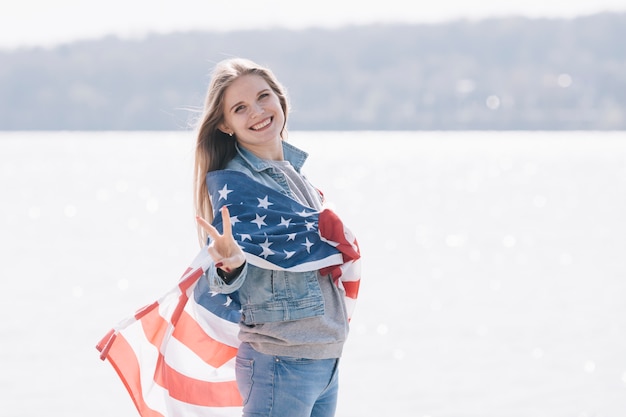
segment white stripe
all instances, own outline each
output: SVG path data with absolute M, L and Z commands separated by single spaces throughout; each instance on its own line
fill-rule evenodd
M 357 260 L 346 263 L 340 267 L 342 271 L 341 281 L 348 282 L 355 282 L 361 280 L 361 262 L 359 258 Z
M 343 264 L 343 256 L 340 254 L 334 254 L 320 260 L 302 263 L 292 267 L 286 268 L 279 266 L 264 259 L 248 253 L 245 253 L 246 258 L 249 263 L 260 268 L 275 270 L 280 270 L 298 272 L 315 271 L 330 266 Z
M 242 414 L 242 407 L 206 407 L 194 405 L 182 402 L 171 397 L 168 402 L 168 412 L 164 415 L 169 416 L 200 417 L 240 417 Z M 166 391 L 161 395 L 168 395 Z
M 182 295 L 181 291 L 177 287 L 167 293 L 158 300 L 159 304 L 158 311 L 161 317 L 170 322 L 172 316 L 178 304 L 180 296 Z
M 235 358 L 218 368 L 214 368 L 205 362 L 184 344 L 175 338 L 171 338 L 165 345 L 164 349 L 165 351 L 163 355 L 167 364 L 178 372 L 188 377 L 204 381 L 213 382 L 222 382 L 235 381 L 234 364 Z
M 125 329 L 120 333 L 127 341 L 138 358 L 140 371 L 140 383 L 143 395 L 143 399 L 148 407 L 166 416 L 230 417 L 241 416 L 241 407 L 205 407 L 185 403 L 170 397 L 168 391 L 154 382 L 153 378 L 158 358 L 158 351 L 147 339 L 139 322 Z M 228 363 L 223 371 L 230 372 L 230 375 L 225 374 L 213 374 L 212 382 L 225 381 L 234 381 L 234 359 Z M 211 367 L 202 361 L 206 374 L 197 378 L 203 380 L 208 380 L 206 375 L 211 375 Z M 166 362 L 180 373 L 179 363 L 172 365 L 171 358 L 166 358 Z M 189 357 L 179 358 L 183 363 L 189 360 Z M 169 341 L 181 346 L 183 345 L 174 339 Z M 168 357 L 173 356 L 168 353 Z
M 208 253 L 208 245 L 205 245 L 196 255 L 192 262 L 190 263 L 189 267 L 192 271 L 197 269 L 201 267 L 205 271 L 212 262 L 212 259 Z
M 166 398 L 163 394 L 162 389 L 153 381 L 154 372 L 158 358 L 158 351 L 148 340 L 145 336 L 141 325 L 138 321 L 137 324 L 124 329 L 121 333 L 130 345 L 136 356 L 139 362 L 140 372 L 140 383 L 144 400 L 149 407 L 165 415 L 166 407 Z
M 356 304 L 356 300 L 348 297 L 344 297 L 344 299 L 346 306 L 346 310 L 348 314 L 348 317 L 351 318 L 355 309 Z
M 232 347 L 237 347 L 241 344 L 238 338 L 239 331 L 239 327 L 237 323 L 231 322 L 213 314 L 202 306 L 197 304 L 194 299 L 190 299 L 185 307 L 185 311 L 193 318 L 209 337 L 222 343 Z

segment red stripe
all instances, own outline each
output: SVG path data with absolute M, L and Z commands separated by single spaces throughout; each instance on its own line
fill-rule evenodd
M 179 282 L 178 286 L 182 293 L 185 294 L 188 288 L 197 281 L 197 280 L 204 272 L 201 268 L 197 268 L 192 274 L 183 279 Z M 188 274 L 191 269 L 192 268 L 188 268 L 183 276 L 183 277 Z
M 189 377 L 177 371 L 167 364 L 160 353 L 154 376 L 155 382 L 167 390 L 172 398 L 195 405 L 211 407 L 234 407 L 241 406 L 242 400 L 235 381 L 219 382 L 204 381 Z M 99 346 L 109 348 L 107 357 L 116 370 L 142 417 L 163 417 L 148 407 L 143 399 L 142 394 L 138 359 L 131 346 L 122 334 L 118 334 L 108 345 L 104 346 L 102 340 Z M 187 345 L 197 353 L 201 353 L 200 357 L 215 367 L 221 366 L 236 354 L 236 349 L 223 345 L 209 337 L 204 332 L 188 313 L 183 312 L 174 332 L 177 338 Z M 158 314 L 158 309 L 153 309 L 149 314 L 145 314 L 140 321 L 144 334 L 150 343 L 159 350 L 169 323 Z M 208 357 L 213 353 L 217 356 L 211 359 Z M 205 336 L 198 339 L 199 334 Z M 143 366 L 152 366 L 150 363 Z
M 144 316 L 148 314 L 153 310 L 159 306 L 159 305 L 158 301 L 153 302 L 153 303 L 143 307 L 141 309 L 137 310 L 134 316 L 136 320 L 140 319 Z
M 142 417 L 164 417 L 162 414 L 150 408 L 144 400 L 141 386 L 140 371 L 140 365 L 134 351 L 130 345 L 122 335 L 118 334 L 111 346 L 109 352 L 108 359 L 116 371 L 126 388 L 137 409 Z
M 354 299 L 356 299 L 359 291 L 360 281 L 360 280 L 356 281 L 342 281 L 346 294 L 347 297 Z
M 207 363 L 213 367 L 218 368 L 236 356 L 237 352 L 237 348 L 226 345 L 210 337 L 194 319 L 188 312 L 183 312 L 173 332 L 173 336 L 180 341 Z
M 173 331 L 173 336 L 190 349 L 200 358 L 212 367 L 217 368 L 232 359 L 237 354 L 237 349 L 224 344 L 214 339 L 207 335 L 198 323 L 187 313 L 183 311 Z M 150 343 L 160 350 L 165 333 L 169 325 L 168 321 L 158 314 L 158 310 L 153 310 L 152 314 L 146 315 L 140 320 L 144 334 Z
M 212 382 L 200 380 L 183 375 L 171 367 L 166 363 L 160 354 L 155 375 L 155 382 L 168 390 L 170 396 L 175 399 L 184 402 L 200 406 L 213 407 L 242 407 L 242 399 L 237 387 L 236 381 L 216 382 Z
M 147 340 L 159 350 L 161 346 L 165 333 L 170 323 L 161 316 L 160 315 L 157 308 L 150 313 L 143 316 L 140 321 L 143 331 Z
M 109 348 L 110 350 L 111 345 L 115 339 L 114 329 L 111 329 L 100 341 L 96 346 L 96 349 L 101 353 L 100 358 L 101 360 L 105 360 L 108 354 Z
M 175 326 L 176 326 L 188 300 L 188 298 L 185 293 L 184 293 L 179 296 L 178 302 L 170 318 L 170 322 Z

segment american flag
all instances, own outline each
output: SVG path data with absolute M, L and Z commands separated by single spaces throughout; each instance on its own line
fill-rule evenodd
M 212 417 L 241 416 L 242 400 L 236 385 L 234 367 L 239 341 L 238 336 L 241 307 L 229 295 L 210 292 L 207 279 L 199 279 L 212 263 L 205 246 L 197 255 L 180 279 L 177 285 L 153 303 L 140 309 L 132 316 L 118 323 L 97 345 L 102 360 L 108 360 L 117 372 L 142 417 L 183 416 Z M 319 211 L 302 205 L 279 192 L 259 184 L 242 173 L 227 170 L 208 173 L 207 181 L 216 215 L 213 225 L 219 230 L 223 230 L 219 208 L 228 204 L 233 234 L 244 251 L 248 262 L 259 267 L 277 270 L 304 271 L 320 270 L 323 274 L 332 274 L 335 284 L 344 289 L 349 318 L 353 311 L 360 284 L 360 252 L 356 239 L 329 208 Z

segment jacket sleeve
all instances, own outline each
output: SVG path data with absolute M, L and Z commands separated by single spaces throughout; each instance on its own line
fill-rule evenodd
M 238 275 L 227 280 L 226 280 L 220 276 L 217 269 L 212 263 L 203 276 L 208 280 L 210 291 L 226 294 L 232 293 L 238 290 L 244 283 L 248 269 L 248 264 L 246 261 Z

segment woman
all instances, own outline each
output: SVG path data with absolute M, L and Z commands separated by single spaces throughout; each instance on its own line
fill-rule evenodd
M 217 64 L 209 87 L 203 117 L 198 131 L 195 166 L 195 200 L 201 241 L 209 240 L 208 251 L 214 262 L 204 274 L 210 291 L 228 294 L 241 306 L 240 345 L 236 361 L 237 384 L 243 399 L 243 416 L 333 417 L 336 408 L 338 387 L 338 363 L 347 337 L 350 306 L 346 305 L 345 285 L 336 279 L 342 271 L 333 267 L 318 268 L 319 259 L 335 259 L 331 264 L 345 263 L 346 259 L 358 260 L 358 248 L 348 232 L 341 227 L 335 215 L 330 220 L 322 205 L 322 196 L 300 172 L 307 157 L 305 152 L 285 142 L 288 105 L 285 91 L 270 70 L 245 59 L 230 59 Z M 358 290 L 357 280 L 349 289 L 352 299 Z M 341 249 L 339 256 L 323 251 Z M 276 249 L 282 244 L 287 245 L 281 252 Z

